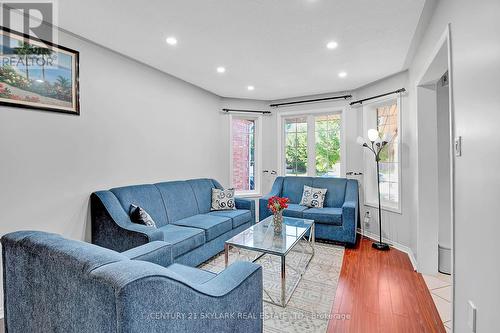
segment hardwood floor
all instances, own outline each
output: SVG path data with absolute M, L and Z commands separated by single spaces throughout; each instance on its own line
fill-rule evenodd
M 346 249 L 338 286 L 327 333 L 352 332 L 368 333 L 373 332 L 419 332 L 446 332 L 422 276 L 414 271 L 407 254 L 392 248 L 388 252 L 377 251 L 371 248 L 371 240 L 365 238 L 360 240 L 355 248 Z

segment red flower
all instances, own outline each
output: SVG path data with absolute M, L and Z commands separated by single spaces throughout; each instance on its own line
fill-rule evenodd
M 288 208 L 288 205 L 289 199 L 275 196 L 268 198 L 268 204 L 267 206 L 270 211 L 274 214 L 278 213 L 282 211 L 287 208 Z

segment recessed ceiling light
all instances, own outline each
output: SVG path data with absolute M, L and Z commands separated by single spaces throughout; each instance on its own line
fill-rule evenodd
M 167 45 L 168 44 L 173 46 L 177 44 L 177 39 L 174 37 L 170 37 L 166 38 Z
M 338 47 L 338 43 L 334 41 L 331 41 L 327 43 L 326 46 L 329 49 L 334 49 Z
M 216 69 L 218 73 L 225 73 L 226 70 L 225 67 L 219 66 L 220 67 L 216 67 L 218 68 Z
M 251 85 L 250 84 L 247 88 L 247 90 L 251 91 L 255 90 L 255 87 Z
M 341 78 L 345 78 L 347 75 L 348 74 L 344 71 L 342 71 L 338 73 L 338 76 Z

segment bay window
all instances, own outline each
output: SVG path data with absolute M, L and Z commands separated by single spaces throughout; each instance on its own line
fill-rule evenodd
M 330 113 L 318 113 L 284 116 L 281 123 L 283 124 L 282 147 L 282 158 L 281 156 L 283 174 L 290 176 L 316 176 L 327 177 L 331 176 L 338 177 L 342 176 L 341 169 L 341 155 L 342 147 L 341 140 L 342 124 L 340 111 Z
M 363 106 L 364 130 L 365 134 L 369 128 L 376 128 L 382 137 L 387 134 L 391 139 L 390 143 L 384 148 L 380 154 L 379 170 L 380 184 L 380 193 L 381 205 L 384 209 L 396 212 L 400 212 L 401 170 L 400 159 L 401 153 L 400 148 L 400 98 L 398 97 L 368 104 Z M 364 179 L 365 189 L 365 204 L 372 206 L 377 206 L 377 177 L 374 163 L 373 156 L 365 155 L 365 175 Z
M 231 160 L 230 175 L 231 185 L 236 191 L 236 193 L 241 195 L 248 194 L 258 194 L 260 189 L 260 175 L 258 169 L 260 161 L 258 155 L 260 149 L 259 144 L 260 134 L 260 117 L 234 116 L 230 115 L 230 152 Z

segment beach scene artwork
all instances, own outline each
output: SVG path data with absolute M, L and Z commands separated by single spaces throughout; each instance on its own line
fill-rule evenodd
M 78 88 L 78 52 L 67 48 L 38 40 L 3 28 L 0 32 L 0 104 L 5 105 L 54 111 L 68 113 L 79 114 Z

